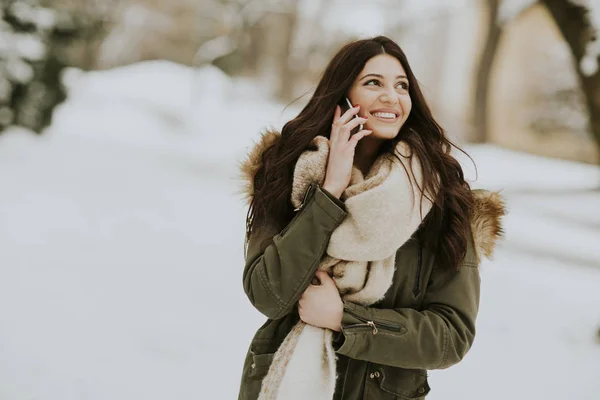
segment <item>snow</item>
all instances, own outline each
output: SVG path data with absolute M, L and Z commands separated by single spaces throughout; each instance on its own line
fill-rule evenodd
M 25 24 L 30 23 L 41 29 L 49 30 L 55 26 L 57 17 L 56 12 L 49 8 L 40 8 L 22 1 L 16 1 L 10 7 L 10 13 L 14 15 L 18 20 Z
M 4 78 L 0 78 L 0 100 L 4 105 L 10 97 L 12 93 L 12 86 L 9 81 Z
M 226 36 L 221 36 L 210 40 L 203 43 L 199 48 L 194 58 L 195 64 L 211 63 L 213 60 L 231 53 L 231 52 L 235 50 L 235 44 L 233 40 Z
M 22 58 L 32 61 L 39 61 L 43 59 L 46 55 L 46 48 L 40 37 L 30 34 L 14 34 L 15 46 L 15 52 Z
M 230 79 L 214 70 L 195 71 L 170 63 L 152 62 L 101 72 L 68 71 L 71 99 L 57 110 L 53 124 L 42 136 L 14 128 L 0 136 L 0 239 L 3 244 L 0 259 L 0 398 L 9 400 L 142 399 L 236 399 L 244 354 L 255 331 L 265 320 L 247 301 L 241 286 L 245 206 L 239 193 L 236 164 L 264 126 L 279 127 L 298 112 L 297 106 L 289 108 L 262 100 L 251 82 Z M 600 346 L 595 335 L 600 325 L 600 254 L 597 248 L 600 228 L 599 192 L 600 172 L 593 166 L 532 156 L 485 145 L 466 147 L 477 163 L 479 175 L 473 187 L 503 188 L 511 213 L 506 217 L 507 237 L 492 262 L 482 264 L 482 298 L 476 343 L 463 362 L 447 370 L 430 372 L 431 399 L 574 398 L 596 400 L 600 389 Z M 475 179 L 474 169 L 462 158 L 468 178 Z
M 21 84 L 25 84 L 31 81 L 34 76 L 34 72 L 33 67 L 29 64 L 18 58 L 9 58 L 4 65 L 5 72 L 7 77 L 12 81 Z

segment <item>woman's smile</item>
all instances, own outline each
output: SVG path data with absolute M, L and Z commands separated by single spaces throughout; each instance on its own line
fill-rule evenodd
M 384 123 L 391 124 L 397 123 L 400 119 L 401 115 L 399 112 L 395 111 L 392 112 L 388 111 L 376 111 L 372 112 L 367 112 L 369 115 L 369 122 L 376 120 Z

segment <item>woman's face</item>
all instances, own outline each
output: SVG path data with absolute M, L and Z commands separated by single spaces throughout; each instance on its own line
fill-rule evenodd
M 399 60 L 389 54 L 381 54 L 372 58 L 367 62 L 349 91 L 349 98 L 353 105 L 360 105 L 359 115 L 368 118 L 364 128 L 374 130 L 369 138 L 390 139 L 395 137 L 408 117 L 412 107 L 412 102 L 408 92 L 409 82 L 404 69 Z

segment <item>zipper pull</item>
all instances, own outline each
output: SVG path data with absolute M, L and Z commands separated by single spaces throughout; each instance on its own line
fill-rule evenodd
M 373 328 L 373 335 L 376 335 L 378 332 L 378 330 L 374 322 L 372 321 L 367 321 L 366 323 Z
M 314 184 L 311 184 L 307 189 L 304 196 L 302 203 L 299 207 L 294 209 L 294 212 L 300 211 L 305 205 L 310 195 L 314 189 Z

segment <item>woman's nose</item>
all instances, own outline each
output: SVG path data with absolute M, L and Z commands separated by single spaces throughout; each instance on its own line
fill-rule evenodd
M 380 98 L 382 102 L 390 103 L 395 105 L 398 101 L 395 90 L 392 88 L 390 88 L 386 90 L 385 89 Z

